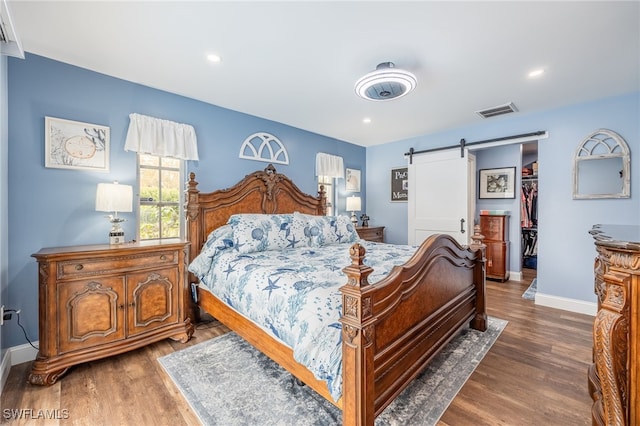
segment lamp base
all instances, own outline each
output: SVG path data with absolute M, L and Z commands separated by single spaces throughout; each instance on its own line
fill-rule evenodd
M 125 242 L 124 234 L 124 230 L 122 228 L 120 224 L 123 220 L 117 218 L 111 219 L 112 227 L 109 234 L 109 240 L 111 245 L 116 245 L 121 244 Z
M 358 225 L 358 219 L 355 213 L 355 211 L 352 211 L 352 214 L 350 218 L 352 223 L 354 227 L 357 227 Z
M 111 232 L 109 233 L 110 243 L 112 245 L 116 245 L 121 244 L 125 242 L 124 234 L 124 230 L 119 232 Z

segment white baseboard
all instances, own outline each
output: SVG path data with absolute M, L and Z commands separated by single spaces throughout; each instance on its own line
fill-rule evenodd
M 29 344 L 22 344 L 24 345 L 15 346 L 7 349 L 0 365 L 0 396 L 3 389 L 10 371 L 11 366 L 35 360 L 38 352 L 39 351 Z M 32 344 L 37 347 L 39 346 L 39 342 L 37 341 Z
M 10 360 L 11 356 L 10 352 L 7 349 L 4 354 L 0 363 L 0 397 L 1 397 L 3 389 L 9 374 L 11 366 Z
M 546 294 L 536 293 L 535 298 L 535 304 L 564 310 L 572 312 L 594 316 L 597 314 L 597 305 L 596 303 L 550 295 Z
M 522 281 L 522 272 L 519 272 L 509 271 L 509 280 L 516 281 Z
M 9 348 L 8 352 L 11 354 L 11 365 L 17 365 L 22 363 L 31 361 L 35 360 L 38 352 L 38 350 L 33 347 L 29 344 L 25 344 L 16 346 Z M 34 346 L 39 347 L 39 340 L 32 343 Z

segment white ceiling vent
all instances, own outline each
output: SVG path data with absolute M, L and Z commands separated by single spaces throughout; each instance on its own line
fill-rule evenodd
M 24 59 L 24 52 L 13 27 L 8 6 L 5 0 L 0 0 L 0 54 L 10 56 L 18 57 Z
M 483 118 L 488 118 L 496 116 L 511 113 L 519 111 L 514 104 L 511 102 L 506 104 L 477 111 L 475 112 Z

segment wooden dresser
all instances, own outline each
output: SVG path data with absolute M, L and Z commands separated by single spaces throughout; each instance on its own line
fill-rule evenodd
M 595 289 L 598 299 L 598 309 L 593 328 L 593 364 L 589 369 L 588 375 L 589 389 L 593 400 L 592 415 L 593 424 L 612 426 L 625 425 L 634 426 L 640 423 L 640 226 L 610 225 L 597 225 L 589 232 L 594 236 L 597 255 L 594 265 Z
M 173 241 L 169 242 L 153 242 L 47 248 L 33 254 L 39 265 L 39 352 L 33 364 L 29 379 L 32 384 L 51 385 L 72 365 L 125 352 L 168 337 L 184 342 L 188 341 L 195 329 L 186 315 L 189 295 L 186 278 L 189 243 Z
M 358 234 L 362 239 L 375 242 L 384 242 L 384 226 L 380 226 L 376 227 L 355 227 Z
M 480 233 L 485 236 L 483 242 L 486 246 L 486 278 L 496 280 L 505 281 L 509 279 L 509 256 L 508 215 L 480 215 Z

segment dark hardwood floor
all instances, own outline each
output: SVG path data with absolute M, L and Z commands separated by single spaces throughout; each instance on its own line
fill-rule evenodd
M 587 368 L 591 360 L 592 317 L 539 306 L 521 297 L 533 278 L 535 271 L 525 271 L 523 281 L 488 282 L 488 315 L 508 320 L 507 327 L 441 418 L 440 425 L 563 425 L 589 425 L 591 404 L 587 386 Z M 228 330 L 217 322 L 199 325 L 193 339 L 186 344 L 166 340 L 129 353 L 80 365 L 73 368 L 55 384 L 49 387 L 34 386 L 26 383 L 30 362 L 12 367 L 1 398 L 2 422 L 23 425 L 29 424 L 42 425 L 70 424 L 77 425 L 198 425 L 198 419 L 156 360 L 161 356 L 224 333 Z M 32 410 L 29 419 L 16 420 L 8 410 Z M 33 420 L 34 415 L 52 413 L 57 420 Z
M 504 284 L 488 281 L 487 307 L 489 315 L 508 320 L 509 324 L 459 393 L 441 419 L 440 425 L 580 425 L 591 425 L 591 402 L 587 385 L 587 369 L 591 362 L 593 317 L 540 306 L 520 297 L 527 288 L 536 271 L 525 270 L 523 282 L 508 281 Z

